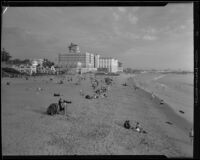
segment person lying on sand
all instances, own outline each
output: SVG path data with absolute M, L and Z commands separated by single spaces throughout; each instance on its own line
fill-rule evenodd
M 84 97 L 87 99 L 93 99 L 93 96 L 87 95 Z
M 160 102 L 160 104 L 164 104 L 164 100 L 161 99 Z
M 128 86 L 127 83 L 123 83 L 125 84 L 121 84 L 124 86 Z

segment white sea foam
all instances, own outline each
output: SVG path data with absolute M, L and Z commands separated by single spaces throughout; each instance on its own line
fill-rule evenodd
M 162 75 L 157 77 L 156 77 L 152 80 L 157 80 L 162 78 L 166 76 L 167 75 Z

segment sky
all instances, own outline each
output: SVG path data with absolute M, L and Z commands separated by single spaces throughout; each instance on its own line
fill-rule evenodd
M 46 58 L 56 62 L 59 53 L 68 53 L 68 47 L 71 42 L 78 44 L 82 52 L 89 52 L 115 58 L 122 62 L 124 67 L 129 67 L 137 69 L 176 69 L 193 70 L 193 3 L 180 3 L 178 4 L 169 4 L 163 7 L 88 7 L 9 7 L 2 17 L 2 37 L 1 46 L 10 53 L 13 58 L 18 58 L 22 59 L 29 58 Z

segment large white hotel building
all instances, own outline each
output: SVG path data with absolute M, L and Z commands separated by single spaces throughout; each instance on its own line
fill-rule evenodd
M 81 53 L 78 45 L 71 43 L 71 44 L 69 47 L 69 53 L 65 54 L 59 54 L 58 57 L 58 62 L 60 66 L 64 68 L 65 67 L 77 68 L 77 69 L 81 70 L 81 72 L 95 71 L 100 70 L 104 70 L 108 72 L 112 72 L 115 73 L 123 70 L 121 62 L 118 62 L 118 60 L 110 57 L 101 57 L 100 55 L 86 52 L 85 53 Z

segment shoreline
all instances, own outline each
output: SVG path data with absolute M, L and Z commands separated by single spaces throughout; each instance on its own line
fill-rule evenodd
M 126 75 L 123 82 L 125 82 L 129 85 L 126 87 L 127 93 L 133 97 L 133 104 L 135 104 L 138 109 L 136 109 L 136 114 L 133 118 L 133 119 L 137 119 L 146 125 L 146 129 L 153 133 L 154 135 L 161 136 L 164 141 L 168 141 L 166 145 L 172 143 L 180 149 L 182 153 L 188 155 L 193 156 L 193 146 L 189 137 L 189 133 L 192 125 L 185 119 L 176 113 L 169 104 L 165 103 L 161 105 L 160 104 L 160 98 L 156 96 L 153 100 L 152 97 L 151 92 L 147 92 L 146 90 L 139 87 L 135 91 L 134 87 L 135 87 L 133 79 L 134 78 L 130 75 Z
M 158 100 L 164 100 L 164 103 L 167 103 L 170 108 L 179 116 L 187 120 L 187 122 L 193 125 L 194 121 L 193 114 L 193 103 L 192 95 L 190 92 L 187 94 L 191 94 L 191 97 L 190 97 L 183 91 L 189 89 L 189 90 L 192 88 L 187 88 L 183 90 L 176 90 L 176 88 L 171 88 L 174 86 L 169 86 L 162 82 L 155 82 L 154 84 L 154 81 L 158 79 L 163 78 L 163 76 L 167 76 L 165 74 L 161 74 L 160 76 L 159 74 L 155 77 L 151 77 L 150 81 L 153 81 L 151 82 L 147 82 L 145 79 L 144 81 L 139 77 L 138 79 L 136 75 L 131 76 L 135 85 L 136 86 L 144 90 L 150 94 L 153 96 L 151 97 L 156 97 L 160 99 Z M 164 88 L 164 91 L 161 90 Z M 186 82 L 182 82 L 180 83 L 184 83 Z M 148 79 L 148 74 L 147 77 Z M 165 77 L 163 80 L 164 81 Z M 176 87 L 177 83 L 175 86 Z
M 170 118 L 173 123 L 174 121 L 177 126 L 178 127 L 185 132 L 189 132 L 192 127 L 193 129 L 193 124 L 186 119 L 181 116 L 174 111 L 173 107 L 169 104 L 165 102 L 164 103 L 161 107 L 156 107 L 156 109 L 163 113 L 168 117 Z M 163 98 L 161 98 L 157 95 L 154 94 L 154 98 L 152 99 L 152 92 L 150 90 L 146 89 L 143 87 L 139 85 L 138 86 L 132 78 L 133 82 L 132 80 L 133 85 L 139 88 L 139 90 L 143 91 L 143 92 L 148 95 L 147 96 L 151 99 L 158 104 L 159 104 L 162 99 Z

